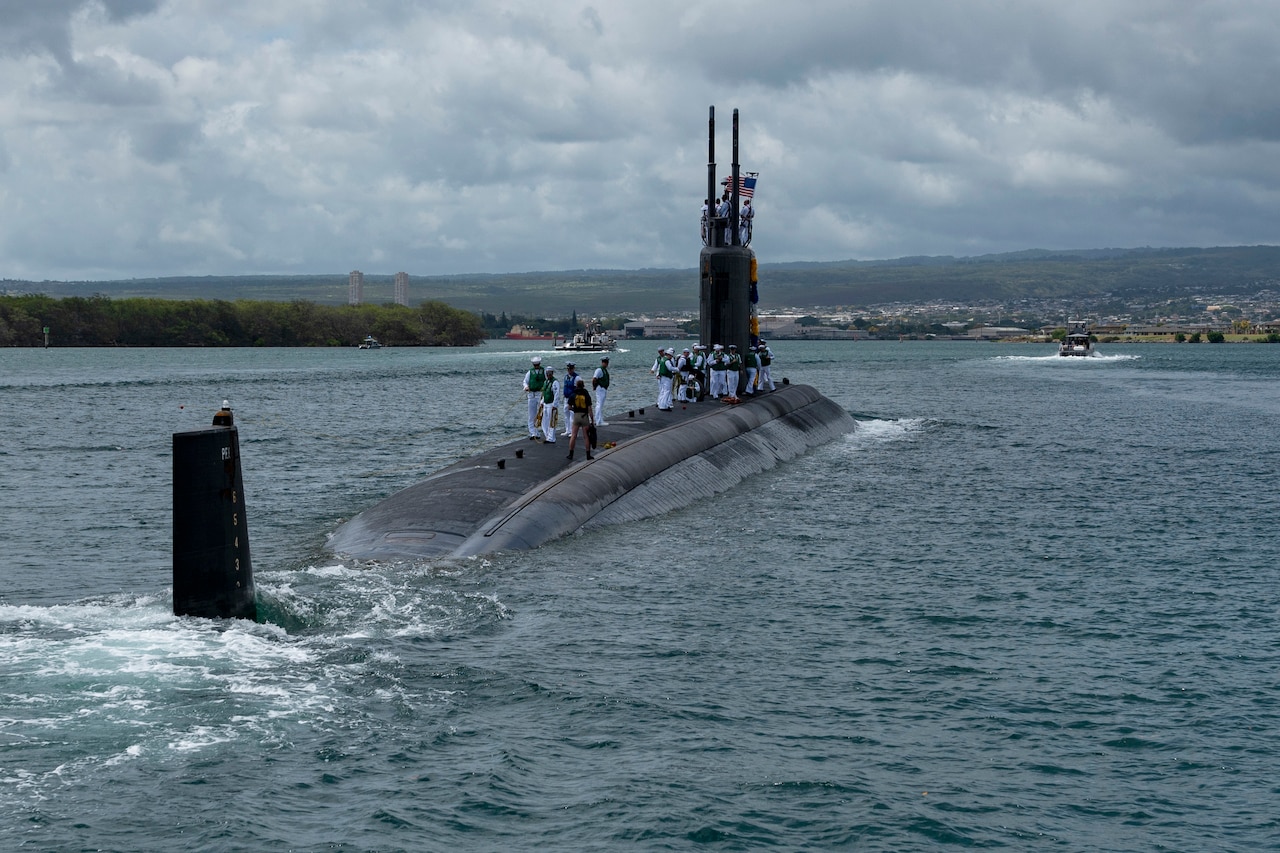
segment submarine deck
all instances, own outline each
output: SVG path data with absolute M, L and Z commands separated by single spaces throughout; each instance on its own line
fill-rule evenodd
M 359 559 L 394 559 L 460 556 L 533 547 L 576 530 L 655 516 L 727 489 L 743 479 L 854 429 L 854 422 L 847 412 L 807 385 L 780 385 L 776 391 L 751 396 L 734 405 L 709 399 L 696 403 L 677 404 L 672 412 L 653 407 L 608 415 L 608 425 L 599 427 L 594 461 L 587 461 L 582 446 L 569 461 L 567 436 L 546 444 L 524 438 L 485 451 L 447 467 L 389 497 L 340 526 L 327 543 L 334 553 Z

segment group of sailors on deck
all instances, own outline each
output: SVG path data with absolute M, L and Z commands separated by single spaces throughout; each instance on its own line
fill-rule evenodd
M 685 349 L 678 355 L 672 347 L 660 349 L 650 371 L 658 380 L 657 408 L 663 411 L 673 411 L 675 401 L 695 402 L 708 396 L 714 399 L 737 399 L 740 386 L 742 395 L 751 395 L 776 388 L 771 376 L 771 366 L 775 357 L 765 340 L 759 340 L 757 345 L 748 346 L 746 353 L 739 353 L 737 345 L 714 344 L 709 351 L 701 343 Z
M 523 389 L 527 396 L 528 408 L 527 426 L 530 440 L 555 444 L 561 411 L 564 413 L 564 430 L 560 435 L 570 437 L 569 458 L 572 458 L 577 437 L 580 432 L 584 433 L 584 444 L 589 426 L 608 426 L 603 416 L 610 380 L 609 368 L 610 356 L 604 355 L 591 378 L 591 391 L 587 391 L 587 380 L 576 372 L 576 364 L 572 361 L 566 362 L 564 380 L 558 378 L 553 367 L 543 367 L 541 356 L 532 356 L 530 368 L 523 377 Z M 587 458 L 591 458 L 590 444 L 586 444 Z
M 650 371 L 658 381 L 657 409 L 672 412 L 676 401 L 691 403 L 708 397 L 736 401 L 739 393 L 746 395 L 777 390 L 770 374 L 775 355 L 764 339 L 741 354 L 735 344 L 706 347 L 698 343 L 677 354 L 672 347 L 660 348 Z M 603 416 L 611 379 L 609 371 L 610 356 L 604 355 L 589 381 L 578 374 L 574 361 L 566 361 L 563 379 L 557 376 L 554 367 L 543 367 L 541 356 L 532 356 L 521 387 L 527 396 L 529 439 L 555 445 L 562 412 L 564 424 L 559 436 L 570 436 L 569 459 L 580 432 L 587 447 L 587 459 L 591 457 L 587 434 L 591 427 L 608 425 Z

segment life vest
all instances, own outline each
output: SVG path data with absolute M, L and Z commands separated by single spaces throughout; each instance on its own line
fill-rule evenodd
M 595 385 L 598 387 L 607 389 L 609 386 L 609 375 L 608 370 L 602 367 L 600 370 L 600 376 L 595 378 Z
M 540 368 L 531 369 L 527 375 L 526 383 L 529 389 L 530 393 L 540 393 L 544 389 L 546 382 L 546 375 L 544 370 Z

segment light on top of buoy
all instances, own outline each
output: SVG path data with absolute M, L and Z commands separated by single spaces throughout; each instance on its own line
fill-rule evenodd
M 233 417 L 229 402 L 228 400 L 223 400 L 221 409 L 213 416 L 213 425 L 229 427 L 233 425 Z

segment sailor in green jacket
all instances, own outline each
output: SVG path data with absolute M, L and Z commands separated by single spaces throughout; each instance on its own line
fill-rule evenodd
M 760 361 L 759 386 L 761 391 L 774 391 L 776 387 L 771 376 L 771 365 L 775 356 L 764 339 L 759 341 L 757 350 Z
M 710 377 L 710 395 L 717 399 L 728 394 L 726 383 L 727 358 L 724 353 L 723 344 L 716 343 L 713 347 L 712 354 L 708 362 Z
M 726 378 L 727 392 L 730 397 L 737 397 L 740 372 L 742 367 L 742 359 L 737 350 L 736 344 L 730 344 L 728 348 L 728 360 L 726 372 Z
M 532 356 L 531 361 L 531 367 L 526 373 L 523 380 L 523 390 L 527 393 L 528 403 L 528 420 L 527 424 L 530 440 L 536 440 L 539 434 L 537 420 L 537 413 L 539 405 L 542 401 L 542 396 L 546 381 L 546 374 L 541 365 L 541 356 Z
M 548 368 L 546 372 L 546 381 L 542 396 L 542 418 L 541 422 L 542 440 L 553 445 L 556 441 L 556 430 L 558 413 L 563 406 L 563 397 L 560 384 L 556 379 L 553 368 Z
M 754 395 L 757 382 L 757 376 L 759 368 L 759 360 L 757 352 L 757 347 L 751 345 L 743 358 L 743 363 L 746 375 L 745 380 L 744 393 L 748 395 Z

